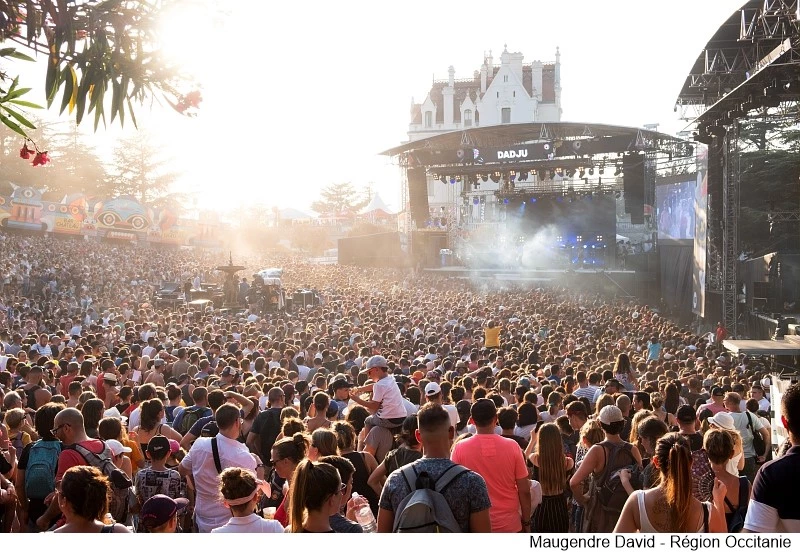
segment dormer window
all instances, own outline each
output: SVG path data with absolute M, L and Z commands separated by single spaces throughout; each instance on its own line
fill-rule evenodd
M 432 126 L 432 112 L 427 110 L 424 114 L 424 124 L 426 128 L 431 128 Z
M 471 126 L 473 125 L 472 121 L 473 119 L 472 110 L 468 109 L 464 111 L 464 125 L 467 126 Z
M 507 83 L 508 81 L 508 75 L 504 75 L 504 82 Z

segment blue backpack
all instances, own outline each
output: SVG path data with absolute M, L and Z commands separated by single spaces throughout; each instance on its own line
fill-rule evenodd
M 61 442 L 56 440 L 39 440 L 31 445 L 28 456 L 28 463 L 25 472 L 25 491 L 27 498 L 43 500 L 55 490 L 55 478 L 59 456 L 62 449 Z

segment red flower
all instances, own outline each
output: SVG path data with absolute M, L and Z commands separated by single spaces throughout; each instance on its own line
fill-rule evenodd
M 199 104 L 202 100 L 202 96 L 200 91 L 193 91 L 184 96 L 184 102 L 189 106 L 194 108 L 198 108 Z
M 47 151 L 43 151 L 37 153 L 32 163 L 33 166 L 42 166 L 47 164 L 50 160 Z
M 30 159 L 31 155 L 36 153 L 35 152 L 35 151 L 28 148 L 27 144 L 26 142 L 20 150 L 20 157 L 27 160 Z

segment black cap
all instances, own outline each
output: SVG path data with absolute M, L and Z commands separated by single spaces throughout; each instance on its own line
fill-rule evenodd
M 711 392 L 712 396 L 724 396 L 724 389 L 718 386 L 713 388 Z
M 677 420 L 684 423 L 688 423 L 696 421 L 697 416 L 695 410 L 692 406 L 688 405 L 683 405 L 678 408 L 676 415 Z

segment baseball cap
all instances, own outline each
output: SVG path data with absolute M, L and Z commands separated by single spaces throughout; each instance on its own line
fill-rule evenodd
M 125 446 L 117 440 L 113 439 L 110 439 L 105 441 L 107 445 L 113 456 L 118 456 L 124 453 L 132 453 L 132 448 Z
M 103 380 L 106 381 L 117 382 L 117 378 L 116 374 L 112 373 L 103 373 Z
M 602 424 L 610 425 L 612 423 L 624 421 L 624 418 L 620 409 L 615 406 L 610 405 L 602 408 L 599 414 L 599 419 Z
M 679 407 L 676 413 L 676 417 L 678 421 L 686 423 L 693 422 L 696 420 L 696 411 L 691 405 L 686 404 Z
M 336 391 L 334 390 L 345 388 L 352 388 L 354 385 L 345 378 L 341 377 L 336 379 L 330 384 L 331 390 Z
M 713 396 L 724 396 L 724 391 L 722 387 L 714 387 L 711 392 L 712 397 Z
M 147 444 L 147 450 L 153 459 L 162 459 L 171 452 L 171 446 L 168 438 L 162 435 L 154 435 Z
M 433 396 L 437 395 L 441 392 L 441 388 L 439 384 L 435 382 L 431 382 L 426 385 L 425 390 L 425 396 Z
M 168 496 L 161 494 L 156 494 L 149 498 L 142 506 L 140 512 L 140 519 L 146 528 L 155 528 L 165 524 L 180 510 L 186 507 L 190 502 L 185 498 L 179 498 L 173 499 Z
M 382 356 L 378 355 L 374 355 L 367 361 L 366 365 L 366 369 L 379 368 L 387 368 L 388 366 L 387 360 Z

